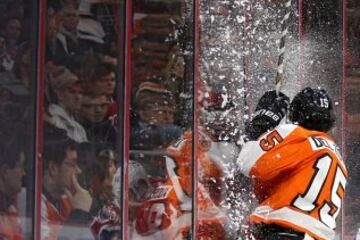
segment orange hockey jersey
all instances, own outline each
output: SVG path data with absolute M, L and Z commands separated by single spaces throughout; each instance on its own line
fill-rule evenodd
M 167 149 L 169 156 L 165 157 L 167 177 L 165 181 L 156 185 L 153 190 L 148 193 L 147 200 L 138 208 L 135 229 L 140 235 L 147 236 L 151 235 L 155 239 L 165 239 L 169 240 L 176 239 L 189 239 L 192 223 L 192 203 L 191 199 L 192 191 L 191 165 L 192 157 L 192 136 L 191 132 L 185 132 L 183 138 L 175 145 Z M 223 174 L 221 170 L 208 156 L 204 150 L 204 145 L 200 145 L 198 151 L 199 170 L 198 199 L 197 207 L 198 211 L 198 231 L 196 239 L 211 240 L 219 240 L 224 239 L 225 233 L 223 226 L 224 219 L 225 217 L 218 205 L 220 201 L 220 197 L 212 182 L 219 184 Z
M 339 213 L 344 195 L 348 174 L 340 154 L 339 149 L 331 138 L 325 133 L 308 130 L 296 125 L 287 124 L 279 126 L 274 130 L 263 135 L 256 141 L 246 142 L 239 156 L 238 161 L 242 172 L 255 180 L 255 191 L 260 203 L 250 217 L 251 221 L 256 223 L 275 224 L 304 232 L 316 239 L 335 239 L 336 218 Z

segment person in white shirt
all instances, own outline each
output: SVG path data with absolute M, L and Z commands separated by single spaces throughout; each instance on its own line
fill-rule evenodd
M 49 105 L 48 112 L 50 115 L 50 123 L 57 127 L 66 131 L 68 137 L 79 143 L 88 141 L 87 137 L 86 132 L 82 125 L 76 121 L 75 116 L 80 109 L 82 101 L 82 95 L 83 97 L 82 89 L 79 78 L 64 67 L 60 67 L 55 73 L 50 80 L 51 87 L 54 92 L 55 98 L 51 104 Z

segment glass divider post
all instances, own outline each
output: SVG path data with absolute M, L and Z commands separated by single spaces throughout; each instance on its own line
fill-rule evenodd
M 38 33 L 36 41 L 37 50 L 36 53 L 36 73 L 35 82 L 36 96 L 35 121 L 36 127 L 35 148 L 34 155 L 36 163 L 35 174 L 35 201 L 34 214 L 35 218 L 34 223 L 34 239 L 36 240 L 41 239 L 41 206 L 42 184 L 42 160 L 43 138 L 43 119 L 44 101 L 43 97 L 44 92 L 45 54 L 46 24 L 47 4 L 47 0 L 40 0 L 38 3 Z

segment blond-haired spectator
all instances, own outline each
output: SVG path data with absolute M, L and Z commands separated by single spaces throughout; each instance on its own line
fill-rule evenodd
M 79 143 L 87 141 L 86 131 L 84 129 L 75 119 L 76 114 L 79 112 L 82 102 L 82 89 L 79 78 L 64 67 L 60 67 L 53 75 L 50 80 L 50 84 L 54 94 L 54 98 L 49 106 L 48 111 L 50 115 L 50 123 L 61 129 L 66 130 L 68 137 Z

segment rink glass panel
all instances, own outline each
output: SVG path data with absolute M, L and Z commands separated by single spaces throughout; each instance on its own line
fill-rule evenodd
M 347 117 L 345 122 L 346 144 L 346 161 L 350 175 L 350 179 L 345 200 L 344 223 L 344 234 L 347 238 L 345 239 L 354 239 L 356 235 L 359 237 L 360 220 L 358 199 L 360 194 L 359 185 L 359 163 L 358 159 L 359 141 L 359 114 L 360 110 L 359 105 L 359 90 L 358 85 L 360 80 L 359 75 L 359 39 L 360 30 L 357 23 L 359 21 L 359 17 L 357 13 L 360 5 L 355 1 L 346 1 L 345 5 L 346 15 L 345 31 L 348 41 L 346 42 L 345 69 L 345 84 L 346 88 L 345 95 L 345 101 Z
M 128 191 L 125 195 L 128 200 L 128 215 L 126 220 L 128 228 L 128 239 L 181 239 L 191 236 L 193 212 L 193 174 L 192 169 L 193 163 L 193 83 L 193 1 L 144 1 L 133 1 L 131 64 L 131 88 L 127 94 L 131 95 L 130 116 L 129 156 L 128 163 Z
M 226 179 L 218 186 L 224 191 L 219 193 L 223 202 L 219 210 L 227 216 L 229 221 L 221 221 L 226 225 L 227 233 L 226 238 L 236 238 L 245 239 L 246 219 L 256 203 L 246 182 L 236 176 L 236 154 L 240 149 L 235 143 L 243 133 L 244 127 L 254 110 L 259 99 L 266 90 L 275 90 L 275 82 L 281 34 L 281 22 L 287 11 L 283 1 L 218 1 L 214 2 L 202 1 L 201 8 L 201 19 L 200 38 L 201 48 L 200 79 L 202 88 L 196 99 L 202 99 L 199 123 L 215 141 L 211 146 L 208 153 L 222 168 Z M 303 1 L 292 1 L 288 23 L 288 32 L 285 39 L 284 84 L 281 90 L 291 98 L 299 91 L 307 86 L 315 88 L 321 87 L 326 89 L 333 101 L 336 114 L 336 126 L 329 135 L 335 138 L 338 145 L 343 148 L 344 126 L 342 122 L 342 118 L 345 111 L 342 99 L 343 80 L 342 75 L 342 7 L 341 2 L 335 1 L 322 2 L 305 0 Z M 343 218 L 338 217 L 337 237 L 342 238 L 342 228 Z M 205 173 L 198 158 L 199 165 L 199 176 Z M 218 182 L 217 176 L 213 176 L 213 182 Z
M 344 33 L 343 24 L 343 16 L 342 1 L 330 1 L 322 3 L 314 1 L 303 1 L 302 31 L 303 35 L 301 38 L 302 52 L 302 67 L 303 71 L 299 71 L 303 80 L 303 87 L 307 86 L 316 87 L 321 87 L 326 89 L 332 99 L 336 115 L 335 126 L 328 134 L 334 138 L 338 146 L 342 149 L 342 153 L 346 164 L 348 153 L 347 153 L 345 133 L 346 126 L 344 121 L 346 113 L 344 98 L 344 91 L 346 88 L 346 83 L 343 76 L 343 39 Z M 343 228 L 348 223 L 344 216 L 344 212 L 346 215 L 346 201 L 343 202 L 345 206 L 342 210 L 343 212 L 337 217 L 337 223 L 336 236 L 341 239 L 346 239 L 348 232 Z
M 45 32 L 43 65 L 45 66 L 43 74 L 43 112 L 39 113 L 44 121 L 40 124 L 42 128 L 42 172 L 39 177 L 41 184 L 41 208 L 38 213 L 41 217 L 40 230 L 41 239 L 121 239 L 121 185 L 123 120 L 122 115 L 123 110 L 125 18 L 125 1 L 44 1 L 46 15 L 42 21 L 46 27 Z
M 34 199 L 35 155 L 34 151 L 35 147 L 34 141 L 35 137 L 35 123 L 34 119 L 35 107 L 36 72 L 36 68 L 37 10 L 37 5 L 36 1 L 27 1 L 23 3 L 15 3 L 11 1 L 0 1 L 1 30 L 2 34 L 0 39 L 1 45 L 0 83 L 1 99 L 0 107 L 1 115 L 1 128 L 0 132 L 1 150 L 0 167 L 1 171 L 0 188 L 1 221 L 0 225 L 0 235 L 11 238 L 18 234 L 26 239 L 31 239 L 33 234 L 34 214 Z

